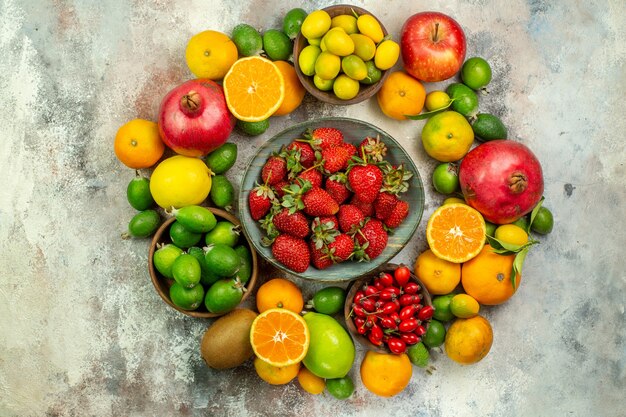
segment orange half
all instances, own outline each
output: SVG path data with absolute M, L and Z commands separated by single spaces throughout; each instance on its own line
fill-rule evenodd
M 454 203 L 441 206 L 432 214 L 428 222 L 426 231 L 428 244 L 433 253 L 439 258 L 456 263 L 463 263 L 473 258 L 479 254 L 485 243 L 486 228 L 484 219 L 478 211 L 465 204 Z
M 250 333 L 250 339 L 253 350 L 257 357 L 270 364 L 277 367 L 289 366 L 302 361 L 308 350 L 310 339 L 310 334 L 306 323 L 301 316 L 291 311 L 280 308 L 273 308 L 262 313 L 253 321 Z

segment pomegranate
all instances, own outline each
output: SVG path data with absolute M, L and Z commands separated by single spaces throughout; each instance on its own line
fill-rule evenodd
M 459 170 L 459 180 L 464 197 L 468 204 L 482 213 L 486 220 L 498 224 L 511 223 L 531 211 L 539 201 L 543 194 L 544 186 L 541 164 L 529 148 L 520 143 L 508 140 L 494 140 L 480 145 L 468 153 L 461 162 Z
M 164 98 L 160 107 L 158 121 L 159 132 L 165 144 L 177 153 L 186 156 L 197 157 L 206 155 L 226 142 L 235 125 L 235 119 L 230 113 L 227 107 L 222 87 L 210 79 L 197 79 L 188 81 L 172 89 Z

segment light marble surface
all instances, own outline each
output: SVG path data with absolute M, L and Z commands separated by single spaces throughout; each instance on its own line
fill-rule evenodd
M 277 388 L 260 382 L 250 363 L 232 371 L 214 372 L 205 367 L 199 356 L 199 338 L 210 322 L 188 318 L 167 307 L 154 292 L 146 269 L 148 241 L 119 239 L 134 211 L 125 200 L 125 186 L 134 174 L 116 160 L 111 146 L 117 128 L 132 117 L 154 119 L 161 97 L 176 84 L 191 77 L 184 62 L 184 48 L 191 35 L 207 28 L 229 32 L 240 21 L 267 29 L 278 26 L 286 10 L 304 4 L 309 11 L 328 2 L 254 1 L 246 3 L 211 0 L 143 1 L 2 0 L 0 12 L 0 416 L 336 415 L 487 416 L 623 416 L 626 408 L 626 329 L 624 324 L 626 183 L 623 103 L 626 92 L 626 11 L 622 1 L 497 1 L 357 1 L 353 3 L 374 12 L 397 38 L 404 20 L 412 13 L 433 8 L 457 18 L 468 36 L 468 54 L 486 57 L 495 71 L 490 96 L 481 97 L 480 109 L 501 115 L 512 137 L 533 149 L 544 166 L 546 206 L 554 212 L 556 227 L 527 258 L 521 290 L 507 304 L 483 310 L 495 329 L 494 345 L 488 357 L 475 366 L 460 367 L 441 354 L 434 354 L 435 371 L 431 376 L 416 368 L 407 391 L 391 399 L 376 398 L 363 387 L 357 371 L 363 352 L 360 348 L 351 374 L 357 389 L 348 401 L 305 394 L 296 383 Z M 328 115 L 359 118 L 378 125 L 399 140 L 415 160 L 426 185 L 436 163 L 425 156 L 418 139 L 423 122 L 395 122 L 381 114 L 374 100 L 349 107 L 326 106 L 309 97 L 293 115 L 274 120 L 266 136 L 253 139 L 232 135 L 242 154 L 229 176 L 236 181 L 257 145 L 296 121 Z M 426 246 L 423 220 L 413 240 L 394 260 L 411 263 Z M 443 199 L 427 186 L 425 219 Z M 320 287 L 296 279 L 308 297 Z M 429 91 L 447 84 L 426 85 Z

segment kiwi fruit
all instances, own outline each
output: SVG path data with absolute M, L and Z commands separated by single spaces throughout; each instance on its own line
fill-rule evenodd
M 236 309 L 218 319 L 207 329 L 202 338 L 200 349 L 202 358 L 209 367 L 216 369 L 225 369 L 237 367 L 253 356 L 253 350 L 250 341 L 250 331 L 252 323 L 258 314 L 248 309 Z

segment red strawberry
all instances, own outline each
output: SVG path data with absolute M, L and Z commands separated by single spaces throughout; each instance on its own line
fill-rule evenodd
M 376 162 L 382 162 L 387 152 L 387 148 L 384 142 L 381 141 L 379 137 L 374 138 L 370 137 L 366 137 L 360 144 L 359 148 L 366 157 L 367 161 Z
M 384 228 L 383 224 L 380 220 L 374 219 L 370 219 L 360 231 L 355 236 L 359 247 L 357 249 L 357 259 L 372 260 L 381 254 L 387 245 L 388 239 L 388 235 Z
M 311 262 L 316 269 L 322 270 L 327 268 L 333 265 L 333 262 L 330 257 L 327 253 L 328 251 L 328 247 L 324 245 L 319 249 L 316 246 L 315 242 L 312 239 L 310 242 Z
M 299 158 L 300 163 L 304 168 L 308 168 L 314 165 L 315 159 L 315 153 L 312 147 L 307 143 L 297 141 L 293 141 L 287 148 L 289 150 L 296 150 L 296 149 L 300 151 L 300 160 Z
M 341 231 L 349 234 L 355 232 L 361 226 L 361 222 L 365 220 L 363 213 L 359 208 L 353 205 L 348 204 L 340 206 L 337 217 L 338 217 L 339 225 Z
M 298 178 L 309 181 L 313 187 L 322 187 L 323 176 L 321 172 L 314 168 L 309 168 L 298 175 Z
M 344 148 L 340 146 L 337 146 L 329 148 L 323 149 L 321 152 L 321 157 L 323 161 L 323 167 L 325 172 L 329 175 L 334 173 L 345 168 L 350 158 L 348 151 Z
M 375 214 L 377 219 L 383 220 L 387 219 L 398 202 L 398 197 L 394 194 L 389 193 L 385 192 L 381 192 L 377 198 L 374 203 Z
M 350 158 L 353 156 L 357 156 L 358 154 L 358 150 L 353 144 L 346 142 L 344 142 L 341 146 L 345 149 L 346 149 Z
M 262 169 L 261 175 L 263 182 L 269 185 L 273 185 L 277 183 L 286 177 L 287 173 L 287 164 L 285 160 L 277 156 L 271 156 L 264 165 Z
M 326 179 L 325 186 L 326 191 L 329 193 L 338 204 L 341 204 L 349 198 L 352 194 L 346 186 L 347 177 L 344 173 L 340 172 L 333 175 Z
M 314 149 L 324 149 L 329 148 L 335 146 L 339 146 L 343 141 L 343 135 L 340 130 L 333 128 L 318 128 L 311 132 L 306 132 L 305 137 Z
M 367 203 L 362 201 L 357 197 L 359 196 L 354 195 L 351 200 L 350 204 L 355 206 L 360 209 L 365 217 L 371 217 L 374 213 L 374 207 L 373 203 Z
M 375 165 L 368 164 L 366 165 L 353 165 L 348 174 L 348 182 L 351 188 L 362 202 L 371 203 L 376 199 L 378 195 L 383 182 L 383 172 Z
M 312 222 L 311 228 L 316 228 L 320 223 L 323 224 L 332 223 L 331 229 L 337 230 L 338 232 L 339 228 L 339 224 L 338 220 L 336 216 L 324 216 L 320 217 L 316 217 Z
M 339 206 L 337 203 L 326 191 L 319 187 L 313 187 L 312 189 L 304 194 L 301 201 L 304 203 L 304 212 L 310 216 L 328 216 L 336 214 L 339 210 Z
M 304 272 L 309 267 L 310 261 L 310 254 L 309 247 L 304 240 L 285 234 L 281 234 L 276 238 L 272 247 L 272 254 L 277 261 L 294 271 L 299 273 Z
M 309 233 L 309 224 L 305 215 L 301 212 L 297 212 L 290 214 L 288 208 L 283 208 L 280 212 L 273 217 L 273 225 L 281 232 L 286 233 L 299 238 L 305 238 Z
M 384 221 L 386 226 L 390 228 L 395 228 L 399 226 L 404 220 L 407 217 L 409 209 L 409 204 L 405 201 L 400 200 L 395 206 L 391 213 Z
M 329 244 L 328 247 L 331 259 L 335 263 L 343 262 L 350 258 L 353 252 L 354 248 L 354 241 L 348 235 L 344 234 L 340 234 L 334 238 L 334 241 Z
M 275 195 L 279 198 L 282 198 L 285 194 L 283 188 L 289 186 L 289 182 L 285 180 L 282 180 L 272 186 Z
M 252 218 L 255 220 L 259 220 L 265 216 L 268 212 L 272 206 L 272 202 L 275 198 L 274 193 L 270 187 L 266 185 L 258 185 L 250 191 L 249 196 L 249 206 Z

